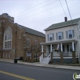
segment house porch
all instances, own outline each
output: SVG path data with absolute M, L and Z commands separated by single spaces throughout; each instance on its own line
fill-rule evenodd
M 45 58 L 46 57 L 51 53 L 51 62 L 56 63 L 56 62 L 59 63 L 59 62 L 64 63 L 77 63 L 78 61 L 78 53 L 77 46 L 78 48 L 77 43 L 77 41 L 73 40 L 69 40 L 67 41 L 57 42 L 45 43 L 41 44 L 42 48 L 42 55 L 43 53 Z M 44 45 L 46 45 L 46 53 L 44 53 L 43 48 Z

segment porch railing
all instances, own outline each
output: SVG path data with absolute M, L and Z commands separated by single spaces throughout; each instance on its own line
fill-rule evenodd
M 63 57 L 72 57 L 72 52 L 63 52 Z M 53 55 L 53 57 L 60 57 L 60 52 L 55 52 L 54 50 Z
M 43 53 L 39 58 L 40 63 L 43 59 Z
M 58 52 L 54 51 L 53 54 L 54 57 L 60 57 L 60 52 Z
M 51 59 L 51 52 L 47 57 L 47 62 L 49 63 Z
M 63 52 L 63 56 L 66 57 L 72 57 L 72 52 Z

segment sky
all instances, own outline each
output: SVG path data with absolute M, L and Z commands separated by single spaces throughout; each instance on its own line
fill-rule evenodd
M 68 20 L 75 19 L 75 18 L 79 18 L 80 16 L 80 0 L 4 0 L 0 0 L 0 15 L 4 13 L 8 13 L 10 16 L 14 17 L 14 22 L 32 29 L 45 33 L 45 31 L 44 30 L 51 25 L 56 23 L 63 22 L 64 22 L 64 17 L 66 16 Z M 67 5 L 66 6 L 66 1 L 67 1 Z M 68 9 L 67 7 L 68 4 Z M 69 7 L 69 11 L 68 10 Z M 70 13 L 68 12 L 70 11 Z

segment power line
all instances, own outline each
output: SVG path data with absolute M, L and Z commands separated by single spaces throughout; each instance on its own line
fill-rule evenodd
M 45 1 L 41 3 L 30 8 L 24 10 L 18 13 L 16 14 L 20 14 L 22 12 L 22 13 L 26 10 L 32 9 L 33 8 L 41 4 L 45 3 Z M 16 15 L 15 13 L 14 16 Z M 50 0 L 48 0 L 48 1 L 49 1 Z
M 66 4 L 69 14 L 69 15 L 72 21 L 72 18 L 68 5 L 66 0 L 65 0 Z
M 45 6 L 46 5 L 44 5 L 40 7 L 31 11 L 27 12 L 28 13 L 32 13 L 34 11 L 38 10 L 40 8 Z M 46 6 L 49 6 L 47 5 L 52 4 L 52 1 L 50 4 L 49 2 Z M 54 2 L 59 1 L 57 0 Z M 24 12 L 24 14 L 25 14 L 25 13 Z
M 31 11 L 29 12 L 31 12 L 36 10 L 40 8 L 46 6 L 44 5 L 36 9 L 33 8 L 35 8 L 40 5 L 44 3 L 46 2 L 44 2 L 42 3 L 41 3 L 31 8 L 29 8 L 25 10 L 20 12 L 20 14 L 23 13 L 23 15 L 25 11 L 26 12 L 27 10 L 35 9 Z M 46 4 L 47 5 L 52 3 L 53 2 Z M 50 0 L 46 1 L 48 2 Z M 56 2 L 57 0 L 54 1 Z M 18 12 L 18 14 L 19 14 L 19 13 Z
M 21 18 L 22 19 L 30 17 L 37 14 L 41 13 L 54 8 L 59 6 L 61 5 L 57 5 L 57 6 L 49 8 L 49 9 L 39 12 L 35 14 L 31 15 L 27 17 Z M 70 2 L 72 2 L 71 0 Z M 19 19 L 20 21 L 20 18 Z
M 56 17 L 54 16 L 62 15 L 62 13 L 60 14 L 54 15 L 50 17 L 43 19 L 43 20 L 47 19 L 51 20 L 48 18 Z M 71 12 L 74 13 L 76 11 Z M 79 9 L 78 7 L 77 11 Z M 63 13 L 64 13 L 64 12 L 63 11 Z
M 59 1 L 60 3 L 62 8 L 65 15 L 66 16 L 65 10 L 64 9 L 60 0 Z
M 37 13 L 29 16 L 28 17 L 24 17 L 26 18 L 30 17 L 34 15 L 39 14 L 46 11 L 54 8 L 57 7 L 57 6 L 53 7 L 52 7 L 48 9 Z M 59 6 L 61 5 L 57 5 Z M 21 19 L 23 19 L 22 17 Z M 19 18 L 19 20 L 20 20 L 20 19 Z

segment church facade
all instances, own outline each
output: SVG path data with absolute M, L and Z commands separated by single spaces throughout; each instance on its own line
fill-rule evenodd
M 40 43 L 45 41 L 45 36 L 44 34 L 40 32 L 29 28 L 18 24 L 16 23 L 14 23 L 14 18 L 10 16 L 6 13 L 5 13 L 1 15 L 0 16 L 0 58 L 8 59 L 12 59 L 21 57 L 25 60 L 29 61 L 33 61 L 35 58 L 38 59 L 41 53 L 39 52 L 41 52 L 40 49 L 41 51 L 40 47 Z

